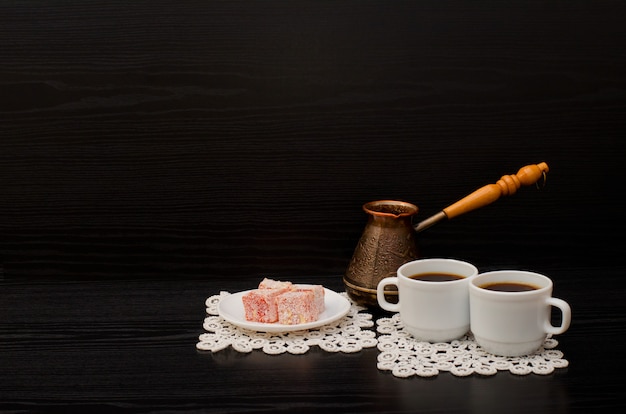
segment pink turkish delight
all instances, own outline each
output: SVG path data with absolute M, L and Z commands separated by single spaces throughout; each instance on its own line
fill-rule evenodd
M 292 325 L 316 321 L 324 310 L 324 288 L 320 285 L 296 285 L 286 281 L 281 281 L 265 278 L 257 288 L 245 294 L 242 298 L 246 320 L 256 322 L 271 323 L 275 322 Z
M 325 292 L 323 286 L 319 285 L 294 285 L 297 291 L 311 291 L 313 294 L 313 302 L 314 310 L 318 315 L 322 313 L 325 309 L 324 301 L 325 295 L 324 297 Z
M 277 297 L 278 322 L 282 324 L 292 325 L 310 322 L 317 320 L 318 314 L 314 301 L 314 293 L 310 290 L 294 290 L 282 294 Z
M 294 286 L 291 282 L 287 281 L 279 281 L 267 278 L 264 278 L 259 284 L 258 288 L 261 289 L 290 289 Z
M 249 292 L 242 296 L 242 300 L 244 305 L 245 318 L 249 321 L 268 323 L 273 323 L 278 321 L 278 312 L 276 299 L 280 294 L 290 291 L 286 286 L 281 288 L 271 289 L 256 289 Z

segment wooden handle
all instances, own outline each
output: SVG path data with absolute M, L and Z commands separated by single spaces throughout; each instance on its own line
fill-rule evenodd
M 456 217 L 473 210 L 487 205 L 497 200 L 503 195 L 508 196 L 514 194 L 522 185 L 526 186 L 536 183 L 543 175 L 549 171 L 548 165 L 544 162 L 534 165 L 528 165 L 520 169 L 516 175 L 507 175 L 503 176 L 494 184 L 489 184 L 484 186 L 460 200 L 444 209 L 443 210 L 448 219 Z

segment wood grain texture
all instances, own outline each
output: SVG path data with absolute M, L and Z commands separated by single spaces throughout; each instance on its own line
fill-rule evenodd
M 620 346 L 615 342 L 616 334 L 623 337 L 626 307 L 620 295 L 606 296 L 566 279 L 556 285 L 558 296 L 568 300 L 575 312 L 570 330 L 557 338 L 560 349 L 571 364 L 549 375 L 516 376 L 504 371 L 490 377 L 475 376 L 460 378 L 445 372 L 431 379 L 419 378 L 400 379 L 376 368 L 377 349 L 367 349 L 354 354 L 327 353 L 313 347 L 306 355 L 267 355 L 258 350 L 244 355 L 229 349 L 214 353 L 196 351 L 195 345 L 201 333 L 205 299 L 222 290 L 234 292 L 251 287 L 258 279 L 217 276 L 210 279 L 163 279 L 76 281 L 53 279 L 35 281 L 24 279 L 0 281 L 3 322 L 0 326 L 0 411 L 37 413 L 60 412 L 79 413 L 88 411 L 133 413 L 158 412 L 190 413 L 259 412 L 318 412 L 322 410 L 346 413 L 448 413 L 503 412 L 564 413 L 587 412 L 599 409 L 614 411 L 624 407 L 621 383 L 624 363 L 619 360 L 606 361 Z M 342 286 L 340 277 L 320 276 L 308 280 L 339 290 Z M 567 270 L 574 281 L 586 276 L 587 269 L 574 268 Z M 615 269 L 598 267 L 605 277 L 616 278 L 622 274 Z
M 110 1 L 102 3 L 26 1 L 0 4 L 0 257 L 6 277 L 207 277 L 226 272 L 252 276 L 264 272 L 305 275 L 342 274 L 365 223 L 361 204 L 381 197 L 416 202 L 423 219 L 477 188 L 530 163 L 546 161 L 551 169 L 545 190 L 524 189 L 510 199 L 431 229 L 420 236 L 424 255 L 462 256 L 482 266 L 533 265 L 533 257 L 548 255 L 556 265 L 578 260 L 591 267 L 598 258 L 620 254 L 623 215 L 614 195 L 624 179 L 626 76 L 624 5 L 618 1 L 560 3 L 539 1 L 480 2 L 396 1 L 391 3 L 372 0 L 331 2 L 305 1 Z

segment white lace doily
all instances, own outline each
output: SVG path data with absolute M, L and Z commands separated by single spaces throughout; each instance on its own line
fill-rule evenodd
M 217 352 L 230 346 L 238 352 L 246 353 L 256 349 L 261 350 L 267 354 L 281 354 L 286 352 L 293 354 L 304 354 L 313 346 L 317 346 L 321 349 L 328 352 L 335 352 L 354 353 L 366 348 L 374 348 L 377 344 L 376 334 L 374 330 L 361 328 L 372 328 L 374 324 L 371 314 L 360 312 L 367 309 L 352 302 L 345 292 L 340 294 L 350 300 L 351 306 L 347 315 L 335 322 L 310 330 L 281 333 L 266 333 L 253 331 L 241 328 L 226 321 L 218 315 L 217 305 L 222 298 L 230 292 L 220 292 L 220 294 L 209 297 L 206 302 L 208 316 L 204 320 L 203 327 L 207 332 L 199 336 L 199 341 L 196 346 L 198 350 Z
M 378 336 L 378 348 L 379 352 L 377 365 L 379 370 L 390 371 L 394 376 L 403 378 L 415 376 L 426 377 L 431 377 L 447 371 L 456 376 L 468 376 L 474 373 L 487 376 L 494 375 L 499 371 L 509 371 L 514 374 L 521 375 L 527 375 L 531 373 L 546 375 L 552 373 L 555 369 L 568 367 L 569 362 L 563 358 L 563 353 L 555 348 L 559 343 L 553 338 L 547 338 L 541 349 L 531 355 L 520 357 L 500 357 L 485 352 L 474 340 L 471 333 L 460 339 L 444 343 L 433 343 L 416 341 L 403 327 L 398 313 L 389 318 L 380 318 L 376 321 Z

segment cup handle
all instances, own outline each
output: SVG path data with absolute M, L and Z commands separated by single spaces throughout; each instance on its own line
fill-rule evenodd
M 547 305 L 553 306 L 560 309 L 562 316 L 561 325 L 557 327 L 553 326 L 549 320 L 546 321 L 544 327 L 546 333 L 555 335 L 564 333 L 569 327 L 571 322 L 571 309 L 568 303 L 563 300 L 551 297 L 546 300 Z
M 377 288 L 377 299 L 379 306 L 383 309 L 394 312 L 398 312 L 400 308 L 400 300 L 396 304 L 388 302 L 385 298 L 385 287 L 391 285 L 398 286 L 398 277 L 388 277 L 383 279 L 378 283 Z

